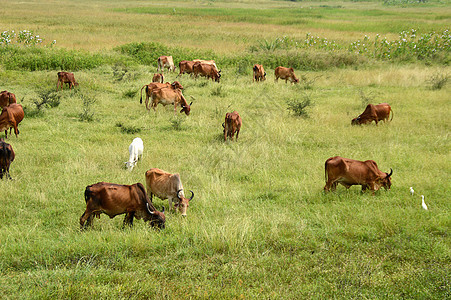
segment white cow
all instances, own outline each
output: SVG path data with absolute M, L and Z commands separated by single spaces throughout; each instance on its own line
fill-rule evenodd
M 126 163 L 125 161 L 126 166 L 129 171 L 132 171 L 138 160 L 142 158 L 143 154 L 143 148 L 144 148 L 142 139 L 140 138 L 135 138 L 129 146 L 129 159 Z
M 174 65 L 172 56 L 160 56 L 157 60 L 158 65 L 157 68 L 158 71 L 164 71 L 164 68 L 168 68 L 168 71 L 175 71 L 175 65 Z

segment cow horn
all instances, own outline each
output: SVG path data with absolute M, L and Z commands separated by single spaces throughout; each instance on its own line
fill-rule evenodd
M 390 177 L 393 173 L 392 167 L 390 170 L 391 170 L 389 174 L 387 174 L 387 177 Z
M 179 193 L 184 189 L 179 189 L 177 192 L 177 198 L 181 200 L 180 196 L 179 198 Z
M 188 105 L 191 106 L 193 102 L 192 102 Z
M 150 210 L 149 203 L 146 203 L 146 207 L 149 213 L 153 215 L 154 215 L 155 212 L 153 212 Z
M 189 200 L 190 201 L 194 198 L 194 194 L 192 190 L 190 190 L 191 194 L 192 194 Z
M 225 128 L 225 123 L 222 123 L 222 127 Z
M 166 212 L 165 211 L 165 207 L 163 205 L 162 213 Z

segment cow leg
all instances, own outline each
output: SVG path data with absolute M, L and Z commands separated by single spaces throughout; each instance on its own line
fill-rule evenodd
M 133 220 L 135 212 L 129 212 L 131 213 L 126 213 L 123 224 L 122 228 L 124 228 L 128 225 L 130 227 L 134 226 L 133 225 Z
M 7 140 L 8 137 L 7 130 L 5 130 L 5 137 Z
M 80 218 L 80 229 L 85 229 L 90 226 L 92 225 L 92 221 L 94 217 L 94 215 L 87 209 Z
M 236 133 L 236 137 L 235 141 L 237 141 L 239 133 L 240 130 L 237 130 Z

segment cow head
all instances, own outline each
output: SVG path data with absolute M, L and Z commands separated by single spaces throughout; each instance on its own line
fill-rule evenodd
M 180 113 L 185 112 L 186 115 L 189 115 L 190 113 L 190 106 L 191 106 L 193 102 L 192 102 L 188 105 L 182 105 L 182 109 L 181 109 Z
M 178 89 L 182 90 L 183 88 L 183 87 L 178 81 L 174 81 L 171 85 L 173 89 Z
M 351 120 L 351 125 L 360 125 L 361 123 L 360 116 L 358 116 L 358 117 Z
M 156 227 L 160 229 L 164 229 L 165 227 L 165 221 L 164 206 L 163 209 L 161 212 L 157 210 L 154 208 L 149 206 L 149 203 L 146 203 L 147 211 L 149 212 L 150 216 L 150 220 L 149 224 L 153 227 Z
M 125 164 L 126 168 L 130 171 L 132 171 L 135 165 L 136 165 L 136 161 L 131 162 L 129 161 L 125 162 Z
M 390 190 L 391 186 L 391 176 L 393 173 L 393 171 L 394 170 L 390 169 L 390 173 L 382 173 L 384 174 L 380 177 L 379 182 L 380 186 L 384 188 L 386 190 Z
M 189 202 L 193 199 L 194 195 L 193 191 L 190 190 L 191 194 L 191 197 L 188 199 L 184 197 L 183 190 L 181 190 L 181 189 L 177 191 L 177 197 L 179 200 L 178 204 L 175 205 L 178 209 L 180 212 L 182 216 L 186 217 L 186 212 L 189 205 Z

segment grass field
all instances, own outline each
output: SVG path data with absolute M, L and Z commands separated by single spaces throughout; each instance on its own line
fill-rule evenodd
M 44 38 L 44 44 L 57 39 L 56 46 L 44 55 L 65 49 L 80 57 L 75 75 L 79 85 L 75 90 L 58 92 L 60 102 L 37 113 L 34 101 L 56 89 L 57 68 L 41 67 L 32 72 L 0 62 L 0 90 L 12 91 L 27 111 L 18 139 L 13 135 L 7 138 L 17 155 L 11 166 L 12 180 L 0 180 L 0 298 L 9 299 L 105 298 L 110 299 L 206 299 L 301 299 L 348 298 L 450 299 L 451 252 L 450 247 L 450 140 L 450 84 L 434 90 L 431 83 L 450 74 L 449 60 L 396 62 L 366 59 L 345 67 L 295 69 L 297 76 L 304 78 L 298 86 L 274 81 L 274 70 L 266 66 L 267 81 L 253 84 L 250 68 L 225 62 L 266 38 L 269 42 L 284 35 L 297 40 L 310 32 L 345 44 L 371 33 L 395 38 L 400 31 L 416 27 L 423 32 L 447 30 L 451 16 L 449 4 L 438 2 L 404 5 L 384 5 L 380 2 L 202 1 L 43 1 L 1 1 L 0 27 L 6 30 L 33 30 Z M 136 220 L 132 229 L 121 229 L 123 217 L 95 219 L 93 228 L 81 233 L 78 220 L 86 208 L 83 194 L 86 186 L 101 181 L 123 184 L 144 183 L 144 172 L 153 167 L 180 173 L 185 188 L 195 191 L 186 219 L 175 213 L 167 213 L 166 229 L 159 232 Z M 147 111 L 139 101 L 139 89 L 150 82 L 156 66 L 116 50 L 122 45 L 155 42 L 178 51 L 177 56 L 211 53 L 223 64 L 220 84 L 165 72 L 165 81 L 180 80 L 186 99 L 193 102 L 190 116 L 174 115 L 173 108 L 158 106 L 157 111 Z M 340 188 L 334 193 L 323 194 L 325 159 L 337 155 L 361 160 L 374 159 L 383 172 L 393 168 L 392 190 L 361 194 L 360 187 Z M 368 103 L 389 102 L 395 112 L 392 123 L 352 127 L 349 121 L 361 113 Z M 238 141 L 223 141 L 221 124 L 227 111 L 238 110 L 244 122 Z M 131 173 L 124 168 L 130 142 L 138 136 L 144 140 L 144 158 Z M 288 108 L 287 101 L 311 100 L 307 118 L 297 117 Z M 82 121 L 80 115 L 85 109 L 94 121 Z M 424 195 L 430 210 L 422 210 L 420 194 Z M 157 208 L 167 207 L 167 201 L 154 199 Z M 131 134 L 122 131 L 120 127 L 140 132 Z M 89 59 L 102 62 L 92 68 Z M 408 191 L 411 185 L 417 191 L 413 197 Z M 316 59 L 315 48 L 306 53 Z M 20 56 L 25 58 L 34 51 L 30 49 Z M 111 59 L 99 60 L 103 54 Z M 150 53 L 157 56 L 172 53 Z

